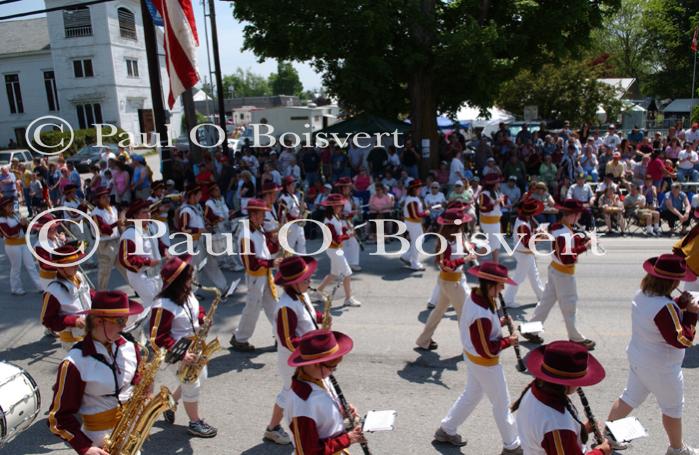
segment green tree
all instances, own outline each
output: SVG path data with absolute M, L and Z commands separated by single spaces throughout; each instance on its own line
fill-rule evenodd
M 268 84 L 270 86 L 273 95 L 280 95 L 299 96 L 303 91 L 303 86 L 300 80 L 297 70 L 293 67 L 291 63 L 279 61 L 277 67 L 277 72 L 269 75 Z
M 569 120 L 574 124 L 588 123 L 597 124 L 596 113 L 600 105 L 604 108 L 608 119 L 613 120 L 618 116 L 622 103 L 616 98 L 615 88 L 597 81 L 598 69 L 587 62 L 568 60 L 559 64 L 545 64 L 536 72 L 526 69 L 521 71 L 513 78 L 502 85 L 497 102 L 499 106 L 517 115 L 522 115 L 524 106 L 537 105 L 540 117 L 549 120 Z
M 415 138 L 431 138 L 431 165 L 435 167 L 438 161 L 435 115 L 436 111 L 455 112 L 465 101 L 484 108 L 491 105 L 501 83 L 508 80 L 521 69 L 534 67 L 575 53 L 588 42 L 590 29 L 601 24 L 603 7 L 616 4 L 619 0 L 455 0 L 448 1 L 422 0 L 236 0 L 233 12 L 236 19 L 249 23 L 244 28 L 245 46 L 261 58 L 274 58 L 284 60 L 310 61 L 323 75 L 324 84 L 349 112 L 365 111 L 392 116 L 410 113 Z
M 649 0 L 644 11 L 642 23 L 646 35 L 648 52 L 656 56 L 649 78 L 648 88 L 650 92 L 660 97 L 680 98 L 689 98 L 691 94 L 691 87 L 694 55 L 690 49 L 693 32 L 699 23 L 699 0 Z
M 239 68 L 232 74 L 223 76 L 223 92 L 225 98 L 238 97 L 265 96 L 271 95 L 272 91 L 270 85 L 265 77 L 254 73 L 249 69 L 244 70 Z M 210 83 L 203 83 L 202 90 L 211 97 L 216 96 Z

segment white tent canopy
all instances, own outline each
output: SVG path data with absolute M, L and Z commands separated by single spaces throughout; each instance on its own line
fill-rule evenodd
M 460 121 L 471 121 L 474 128 L 483 127 L 483 134 L 489 134 L 493 131 L 496 131 L 500 122 L 504 122 L 507 123 L 515 121 L 515 117 L 510 113 L 496 107 L 487 108 L 490 118 L 488 119 L 482 116 L 479 108 L 464 104 L 457 113 L 456 118 Z

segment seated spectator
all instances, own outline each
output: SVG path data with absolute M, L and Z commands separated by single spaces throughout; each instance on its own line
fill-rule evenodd
M 641 227 L 646 227 L 646 235 L 651 236 L 659 235 L 659 224 L 660 212 L 647 207 L 646 200 L 644 196 L 640 192 L 640 187 L 634 183 L 629 186 L 630 192 L 626 196 L 623 202 L 626 216 L 635 218 Z
M 583 155 L 580 159 L 580 163 L 586 176 L 592 181 L 596 183 L 599 179 L 598 168 L 598 162 L 596 154 L 594 150 L 594 139 L 590 138 L 588 140 L 588 144 L 584 147 L 584 151 Z
M 502 173 L 500 169 L 497 165 L 495 160 L 493 157 L 489 157 L 486 162 L 486 166 L 482 169 L 481 176 L 485 176 L 491 173 L 499 174 L 503 174 Z
M 450 172 L 447 161 L 442 161 L 439 166 L 439 170 L 435 172 L 435 180 L 442 186 L 448 185 Z
M 460 180 L 456 181 L 452 190 L 448 195 L 447 199 L 449 204 L 450 203 L 455 201 L 460 202 L 467 204 L 473 204 L 473 192 L 469 187 L 469 190 L 466 190 L 465 183 Z
M 386 192 L 385 187 L 380 183 L 376 183 L 374 187 L 375 191 L 369 200 L 369 220 L 376 219 L 391 219 L 395 206 L 395 201 L 394 196 L 390 193 Z M 369 223 L 371 232 L 370 239 L 375 240 L 376 236 L 376 223 Z M 393 227 L 393 223 L 387 223 L 385 232 L 391 234 Z
M 699 180 L 699 171 L 695 170 L 695 165 L 699 164 L 699 159 L 691 144 L 686 144 L 685 149 L 679 152 L 677 163 L 677 180 L 680 182 L 690 181 L 695 182 Z
M 444 194 L 440 189 L 440 186 L 438 182 L 432 182 L 429 191 L 424 197 L 425 208 L 430 211 L 430 216 L 431 226 L 435 222 L 438 216 L 444 212 L 447 204 L 447 200 Z
M 593 220 L 591 208 L 594 204 L 595 197 L 590 185 L 585 181 L 586 173 L 578 173 L 575 184 L 571 186 L 568 189 L 564 199 L 574 199 L 580 201 L 586 209 L 581 215 L 580 221 L 588 231 L 592 229 Z
M 394 195 L 395 199 L 400 206 L 404 199 L 407 194 L 407 191 L 403 179 L 398 179 L 395 184 L 389 191 Z
M 615 221 L 619 228 L 622 236 L 624 236 L 625 232 L 624 206 L 618 194 L 614 191 L 613 187 L 609 186 L 605 190 L 601 197 L 600 196 L 599 206 L 604 216 L 604 220 L 608 230 L 608 234 L 614 232 L 612 228 L 612 221 Z
M 506 184 L 501 186 L 500 190 L 504 197 L 504 203 L 501 209 L 502 210 L 501 225 L 501 232 L 506 233 L 508 236 L 511 232 L 510 227 L 512 221 L 516 215 L 516 211 L 513 211 L 513 207 L 517 205 L 521 199 L 522 193 L 520 189 L 517 185 L 517 177 L 514 175 L 510 175 L 507 180 Z
M 546 183 L 542 182 L 537 182 L 533 190 L 530 194 L 530 197 L 536 200 L 541 201 L 544 205 L 544 212 L 536 216 L 535 219 L 540 223 L 554 223 L 556 220 L 556 215 L 558 211 L 555 206 L 555 202 L 548 190 Z
M 656 149 L 650 156 L 650 160 L 647 166 L 646 174 L 652 176 L 653 184 L 659 191 L 661 187 L 664 177 L 674 178 L 675 176 L 673 172 L 669 171 L 666 167 L 660 150 Z
M 361 199 L 361 205 L 365 205 L 369 202 L 370 194 L 369 188 L 372 184 L 372 180 L 366 168 L 362 166 L 360 169 L 358 174 L 352 179 L 354 188 L 354 196 Z
M 614 181 L 613 174 L 607 174 L 604 178 L 603 182 L 598 185 L 596 189 L 596 193 L 601 196 L 605 192 L 608 187 L 612 187 L 615 193 L 619 193 L 619 186 Z
M 605 167 L 605 174 L 612 174 L 615 179 L 620 181 L 624 179 L 627 170 L 625 162 L 621 160 L 621 152 L 614 152 L 612 156 L 612 161 L 608 162 Z
M 548 154 L 544 156 L 544 161 L 541 165 L 539 169 L 539 180 L 546 184 L 547 188 L 554 190 L 556 185 L 557 167 L 552 161 L 552 154 Z
M 398 180 L 394 178 L 392 171 L 388 170 L 387 170 L 384 175 L 383 179 L 381 181 L 385 188 L 389 190 L 389 191 L 396 185 L 397 181 Z
M 691 219 L 690 218 L 691 206 L 686 194 L 681 191 L 681 185 L 678 181 L 671 185 L 671 190 L 666 193 L 663 210 L 661 211 L 661 215 L 669 224 L 671 231 L 674 231 L 675 227 L 675 223 L 679 221 L 682 226 L 680 233 L 680 237 L 684 235 Z
M 647 167 L 651 157 L 644 154 L 640 162 L 632 162 L 632 180 L 634 184 L 639 185 L 643 184 L 644 179 L 647 174 Z

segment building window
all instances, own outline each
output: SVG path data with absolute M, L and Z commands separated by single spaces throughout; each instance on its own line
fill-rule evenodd
M 86 59 L 82 60 L 74 60 L 73 62 L 74 70 L 74 74 L 76 78 L 90 77 L 94 76 L 92 63 L 91 59 Z
M 121 37 L 126 39 L 137 40 L 136 32 L 135 17 L 134 13 L 125 8 L 121 7 L 117 9 L 119 25 L 120 33 Z
M 135 59 L 126 59 L 127 73 L 128 76 L 138 78 L 139 76 L 138 65 L 138 61 Z
M 10 112 L 13 114 L 24 113 L 18 74 L 9 74 L 5 76 L 5 80 L 8 100 L 9 102 Z
M 65 36 L 67 38 L 90 36 L 92 35 L 92 29 L 91 25 L 90 12 L 88 8 L 84 6 L 78 6 L 63 10 L 63 16 Z
M 46 92 L 49 111 L 59 111 L 59 104 L 56 86 L 55 80 L 54 71 L 44 71 L 44 80 Z
M 102 123 L 101 105 L 97 103 L 93 104 L 82 104 L 76 106 L 78 120 L 80 129 L 92 128 L 94 123 Z

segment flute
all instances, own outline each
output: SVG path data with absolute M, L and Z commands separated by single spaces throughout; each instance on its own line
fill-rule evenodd
M 513 324 L 509 317 L 507 309 L 502 293 L 498 294 L 504 318 L 509 332 L 512 336 L 515 332 Z M 518 344 L 513 345 L 517 362 L 516 369 L 520 372 L 526 372 L 526 367 L 522 359 L 520 348 Z
M 350 421 L 353 426 L 359 425 L 358 418 L 355 420 L 352 416 L 351 409 L 348 402 L 345 397 L 336 379 L 333 375 L 330 375 L 329 378 L 342 407 L 345 414 Z M 371 455 L 367 442 L 363 442 L 359 444 L 365 455 Z
M 593 414 L 586 396 L 584 392 L 581 387 L 577 387 L 577 392 L 579 396 L 584 409 L 585 414 L 590 423 L 597 444 L 603 444 L 605 439 L 602 434 L 598 426 L 595 418 Z

